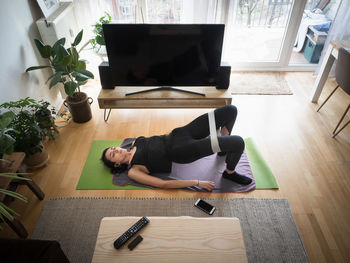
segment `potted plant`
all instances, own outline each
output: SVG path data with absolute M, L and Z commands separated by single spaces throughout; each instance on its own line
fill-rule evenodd
M 36 66 L 27 68 L 26 72 L 39 69 L 47 68 L 51 68 L 54 73 L 47 81 L 51 80 L 49 87 L 50 89 L 59 83 L 62 83 L 67 97 L 64 103 L 68 108 L 72 115 L 73 121 L 80 123 L 89 121 L 92 117 L 90 104 L 92 103 L 92 98 L 87 96 L 88 95 L 80 90 L 80 86 L 86 84 L 88 79 L 93 79 L 94 77 L 92 73 L 86 69 L 86 65 L 85 61 L 79 58 L 79 54 L 86 46 L 90 41 L 85 44 L 78 52 L 77 49 L 77 45 L 82 41 L 83 31 L 82 29 L 75 38 L 70 48 L 66 49 L 64 46 L 65 42 L 65 38 L 59 39 L 53 46 L 45 45 L 38 39 L 34 39 L 35 44 L 41 56 L 49 61 L 50 65 Z
M 112 20 L 111 16 L 106 12 L 105 11 L 105 16 L 100 17 L 98 21 L 94 26 L 93 24 L 93 32 L 95 36 L 90 41 L 92 45 L 92 47 L 98 54 L 101 49 L 101 47 L 105 47 L 105 42 L 104 38 L 103 29 L 102 25 L 110 23 Z M 105 49 L 102 53 L 106 53 Z
M 59 133 L 59 132 L 56 125 L 55 124 L 54 116 L 56 113 L 55 109 L 51 106 L 49 102 L 42 100 L 38 101 L 40 102 L 36 102 L 34 101 L 31 105 L 31 106 L 35 111 L 35 117 L 38 124 L 44 134 L 44 136 L 46 136 L 50 139 L 56 139 L 56 134 Z
M 37 122 L 37 119 L 35 115 L 36 109 L 38 103 L 34 100 L 29 98 L 25 98 L 20 100 L 3 103 L 0 107 L 7 109 L 14 114 L 14 118 L 8 123 L 8 127 L 10 130 L 6 133 L 11 136 L 15 141 L 13 145 L 13 150 L 19 152 L 24 152 L 26 155 L 24 162 L 29 166 L 33 168 L 39 167 L 46 164 L 48 160 L 48 154 L 43 146 L 42 141 L 44 137 L 44 134 Z

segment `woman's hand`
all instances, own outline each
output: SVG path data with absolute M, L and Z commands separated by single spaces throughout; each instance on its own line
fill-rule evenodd
M 199 179 L 198 183 L 199 181 L 199 187 L 200 187 L 209 191 L 212 191 L 213 190 L 215 186 L 214 182 L 210 181 L 200 181 Z

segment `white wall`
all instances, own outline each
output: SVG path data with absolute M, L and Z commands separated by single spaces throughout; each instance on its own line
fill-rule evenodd
M 43 16 L 40 9 L 35 0 L 2 0 L 0 11 L 0 30 L 1 34 L 0 51 L 0 104 L 6 101 L 12 101 L 27 97 L 30 97 L 38 100 L 43 99 L 48 101 L 58 109 L 63 102 L 58 90 L 54 88 L 50 90 L 45 83 L 49 76 L 51 75 L 49 70 L 43 70 L 33 71 L 29 73 L 25 73 L 25 69 L 31 66 L 41 65 L 45 65 L 46 61 L 40 57 L 40 55 L 36 49 L 33 39 L 36 38 L 40 39 L 40 35 L 37 28 L 35 21 Z

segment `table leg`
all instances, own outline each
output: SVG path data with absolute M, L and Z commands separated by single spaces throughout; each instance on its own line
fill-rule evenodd
M 325 83 L 327 79 L 332 66 L 334 62 L 335 58 L 332 54 L 333 48 L 334 47 L 330 44 L 328 48 L 324 58 L 321 65 L 320 70 L 316 79 L 315 83 L 313 87 L 311 101 L 316 103 L 317 102 L 319 98 Z
M 30 189 L 37 197 L 39 200 L 43 200 L 45 196 L 45 195 L 38 185 L 32 180 L 30 181 L 23 181 L 23 183 L 27 185 Z M 24 176 L 22 173 L 21 177 L 23 177 L 27 178 L 32 179 L 29 175 L 24 174 Z
M 27 231 L 21 222 L 15 218 L 12 221 L 5 218 L 4 219 L 8 225 L 12 228 L 13 231 L 17 233 L 17 235 L 21 238 L 26 238 L 28 237 L 28 233 Z

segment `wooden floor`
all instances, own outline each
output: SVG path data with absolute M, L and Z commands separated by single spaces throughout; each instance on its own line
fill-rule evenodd
M 156 135 L 167 133 L 175 127 L 185 124 L 208 109 L 191 109 L 113 110 L 107 124 L 103 120 L 103 111 L 97 108 L 96 97 L 100 88 L 97 81 L 85 90 L 91 96 L 95 98 L 93 105 L 93 119 L 85 124 L 70 123 L 60 130 L 59 139 L 47 143 L 50 159 L 48 166 L 33 173 L 33 178 L 46 194 L 46 198 L 65 197 L 170 197 L 267 198 L 287 198 L 309 255 L 311 262 L 349 262 L 350 254 L 350 125 L 333 140 L 330 134 L 349 102 L 349 97 L 339 90 L 324 107 L 320 113 L 316 113 L 317 104 L 310 103 L 310 94 L 315 78 L 311 73 L 284 73 L 284 75 L 295 95 L 269 96 L 235 95 L 232 102 L 238 107 L 239 113 L 233 133 L 246 137 L 253 137 L 258 147 L 275 175 L 279 185 L 280 190 L 257 190 L 247 193 L 218 194 L 210 193 L 194 193 L 177 190 L 118 190 L 96 190 L 82 191 L 75 190 L 90 147 L 93 140 Z M 22 187 L 21 192 L 30 198 L 28 205 L 17 200 L 11 205 L 21 213 L 21 220 L 31 233 L 41 212 L 44 201 L 39 201 L 26 189 Z M 329 80 L 319 101 L 323 101 L 325 97 L 335 85 L 335 80 Z M 4 236 L 16 236 L 7 228 L 0 234 Z

